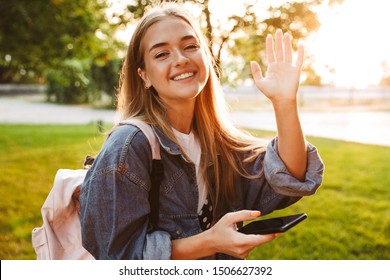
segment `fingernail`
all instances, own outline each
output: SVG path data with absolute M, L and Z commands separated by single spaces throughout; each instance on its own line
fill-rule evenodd
M 280 233 L 275 233 L 274 236 L 277 237 L 282 234 Z
M 260 216 L 261 212 L 260 214 L 260 211 L 251 211 L 250 216 L 252 217 L 256 217 Z

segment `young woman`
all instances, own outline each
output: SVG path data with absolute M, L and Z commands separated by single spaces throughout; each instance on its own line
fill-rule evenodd
M 150 222 L 151 208 L 148 195 L 152 185 L 152 154 L 149 142 L 140 129 L 131 125 L 117 126 L 109 136 L 86 177 L 80 193 L 83 246 L 97 259 L 188 259 L 211 258 L 217 259 L 246 258 L 252 249 L 274 239 L 276 235 L 247 235 L 237 232 L 237 228 L 244 222 L 293 204 L 303 196 L 313 194 L 322 182 L 323 165 L 315 147 L 306 141 L 301 129 L 297 107 L 297 93 L 301 66 L 303 62 L 303 47 L 298 48 L 297 62 L 293 65 L 293 54 L 290 36 L 277 30 L 275 37 L 269 36 L 266 41 L 268 64 L 268 72 L 263 76 L 258 63 L 252 62 L 251 67 L 256 87 L 272 101 L 277 122 L 277 137 L 268 143 L 255 138 L 235 127 L 229 120 L 215 65 L 201 31 L 189 14 L 181 6 L 167 5 L 152 10 L 141 20 L 132 37 L 122 71 L 120 90 L 118 96 L 118 109 L 123 119 L 137 119 L 151 125 L 160 145 L 161 160 L 163 167 L 163 176 L 160 186 L 158 220 L 156 224 Z

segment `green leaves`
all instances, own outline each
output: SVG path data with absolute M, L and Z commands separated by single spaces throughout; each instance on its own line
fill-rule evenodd
M 110 59 L 116 55 L 116 45 L 112 35 L 113 29 L 107 24 L 106 13 L 107 5 L 105 1 L 81 0 L 76 1 L 70 0 L 20 0 L 16 1 L 1 1 L 0 6 L 0 83 L 25 81 L 21 71 L 33 73 L 36 78 L 42 76 L 47 68 L 58 68 L 65 59 L 77 59 L 81 60 L 88 59 L 93 62 L 96 57 Z M 97 29 L 102 33 L 106 33 L 109 38 L 108 42 L 96 36 Z M 7 64 L 5 59 L 7 55 L 12 58 Z M 102 53 L 107 54 L 102 57 Z

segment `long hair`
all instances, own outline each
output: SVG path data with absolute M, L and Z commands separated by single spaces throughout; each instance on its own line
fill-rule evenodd
M 198 135 L 202 152 L 200 166 L 200 172 L 206 180 L 206 186 L 211 188 L 207 179 L 214 175 L 216 192 L 216 203 L 221 199 L 226 202 L 235 197 L 235 177 L 240 176 L 251 178 L 261 175 L 251 175 L 244 171 L 242 158 L 239 159 L 237 155 L 247 155 L 245 161 L 253 160 L 259 153 L 263 152 L 266 142 L 254 137 L 233 125 L 229 118 L 227 108 L 219 79 L 218 68 L 198 25 L 187 11 L 180 6 L 172 4 L 164 4 L 149 11 L 141 20 L 134 32 L 129 45 L 126 58 L 123 64 L 118 95 L 118 110 L 122 119 L 136 118 L 160 128 L 164 134 L 179 145 L 172 131 L 166 112 L 166 107 L 153 88 L 146 89 L 142 80 L 137 73 L 138 68 L 144 69 L 142 41 L 144 35 L 151 25 L 168 17 L 176 17 L 186 22 L 194 31 L 206 56 L 206 63 L 208 63 L 209 75 L 205 86 L 196 98 L 193 126 L 194 132 Z

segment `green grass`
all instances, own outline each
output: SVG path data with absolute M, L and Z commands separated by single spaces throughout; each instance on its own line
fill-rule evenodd
M 309 216 L 303 223 L 278 237 L 272 242 L 259 247 L 250 254 L 250 259 L 365 259 L 390 259 L 390 148 L 317 138 L 308 138 L 319 149 L 326 166 L 324 183 L 314 196 L 306 197 L 291 207 L 273 213 L 268 216 L 306 212 Z M 0 125 L 0 259 L 35 259 L 35 254 L 31 245 L 31 229 L 42 224 L 40 209 L 50 189 L 57 169 L 62 168 L 80 168 L 86 154 L 97 154 L 104 139 L 95 124 L 79 126 L 57 125 Z M 268 136 L 268 132 L 255 131 L 258 136 Z
M 318 148 L 325 165 L 324 183 L 314 196 L 306 197 L 291 207 L 273 213 L 268 217 L 301 212 L 306 212 L 309 216 L 303 223 L 276 238 L 273 242 L 264 245 L 251 252 L 250 259 L 311 259 L 334 260 L 346 259 L 351 260 L 358 259 L 367 260 L 390 259 L 390 147 L 385 147 L 309 137 L 310 141 Z
M 84 126 L 44 125 L 0 125 L 0 235 L 0 259 L 35 259 L 35 254 L 31 245 L 31 229 L 42 224 L 40 209 L 51 188 L 56 171 L 61 168 L 68 168 L 72 169 L 81 168 L 86 154 L 96 154 L 100 147 L 104 136 L 97 131 L 97 126 L 92 124 Z

